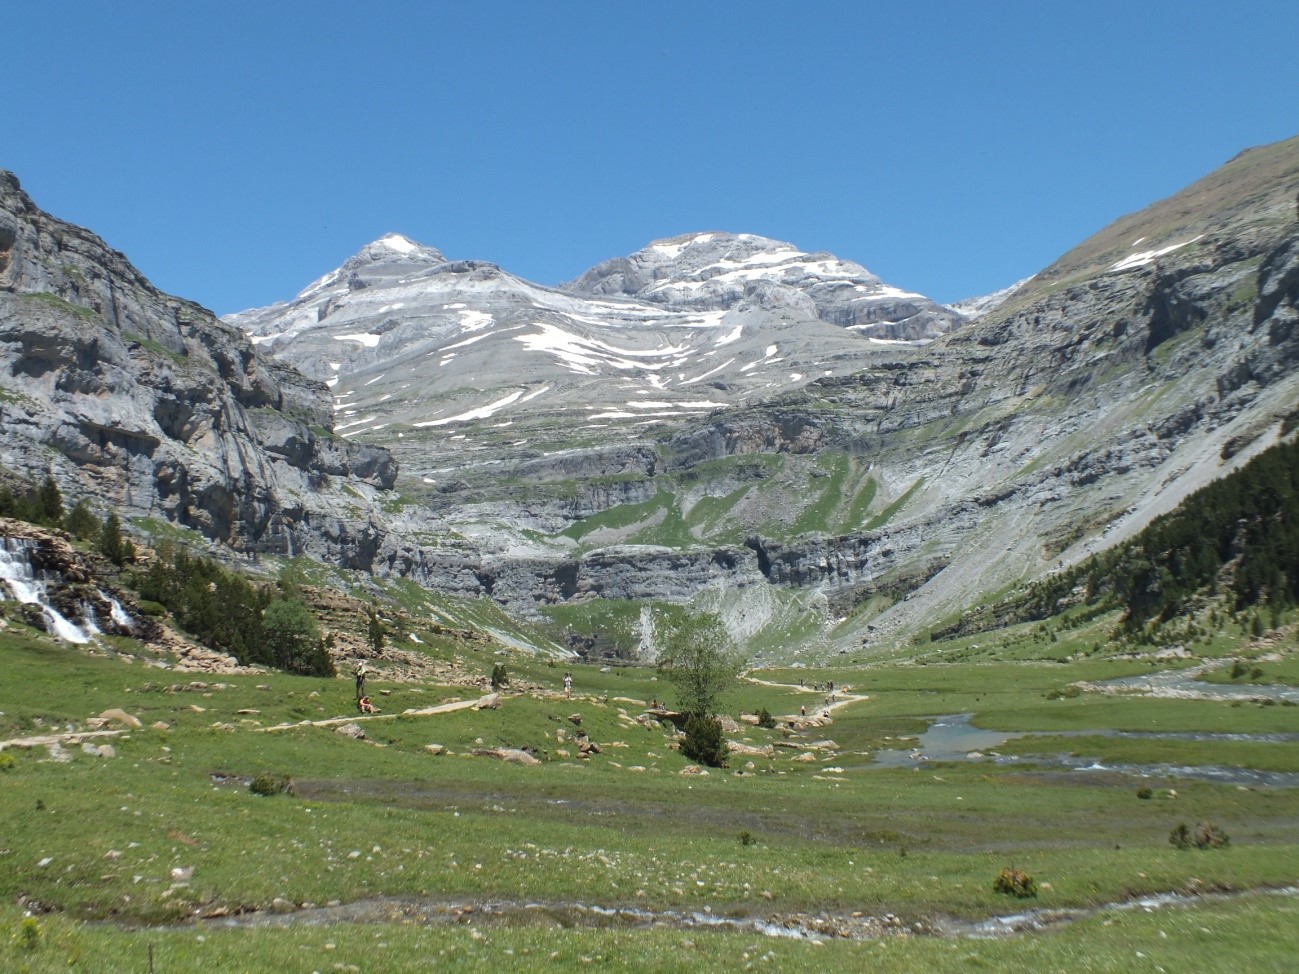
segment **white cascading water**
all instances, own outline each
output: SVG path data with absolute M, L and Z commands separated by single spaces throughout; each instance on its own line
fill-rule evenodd
M 112 622 L 120 629 L 128 629 L 134 625 L 133 620 L 117 599 L 98 589 L 98 594 L 101 600 L 109 604 L 109 615 Z M 99 618 L 93 605 L 87 602 L 82 604 L 85 629 L 92 635 L 102 635 L 103 631 L 99 624 Z
M 39 605 L 47 618 L 50 630 L 67 641 L 80 644 L 90 642 L 90 637 L 84 629 L 70 621 L 49 604 L 45 582 L 36 575 L 31 566 L 30 553 L 35 546 L 30 540 L 0 537 L 0 582 L 4 583 L 19 602 Z

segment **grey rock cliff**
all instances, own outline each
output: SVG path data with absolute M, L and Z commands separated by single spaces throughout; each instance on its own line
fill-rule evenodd
M 0 388 L 3 392 L 0 452 L 8 469 L 35 479 L 53 469 L 69 497 L 88 497 L 97 507 L 177 522 L 240 550 L 321 550 L 363 565 L 365 554 L 352 540 L 361 529 L 347 522 L 346 503 L 330 478 L 349 479 L 381 492 L 393 486 L 398 468 L 383 448 L 351 444 L 332 435 L 333 413 L 327 389 L 290 367 L 257 354 L 245 334 L 195 304 L 160 293 L 124 257 L 92 233 L 53 218 L 36 208 L 11 174 L 0 172 Z

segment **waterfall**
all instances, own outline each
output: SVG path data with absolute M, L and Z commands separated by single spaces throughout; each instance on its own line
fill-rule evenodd
M 101 590 L 97 590 L 101 605 L 105 604 L 109 605 L 109 617 L 114 627 L 116 632 L 129 631 L 134 626 L 134 622 L 118 600 Z M 87 633 L 92 637 L 103 635 L 103 630 L 100 624 L 100 618 L 94 602 L 84 600 L 81 604 L 82 610 L 83 626 Z
M 116 598 L 107 595 L 101 591 L 100 595 L 108 601 L 110 605 L 110 617 L 117 626 L 124 628 L 128 628 L 134 626 L 134 621 Z
M 21 603 L 39 605 L 47 619 L 49 631 L 70 642 L 82 644 L 90 641 L 90 637 L 84 629 L 69 620 L 50 605 L 47 598 L 46 582 L 32 569 L 30 553 L 36 546 L 35 542 L 23 539 L 0 537 L 0 579 Z

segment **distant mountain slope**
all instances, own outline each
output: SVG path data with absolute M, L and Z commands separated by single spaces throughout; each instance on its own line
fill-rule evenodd
M 523 618 L 618 620 L 623 634 L 648 601 L 692 602 L 720 613 L 735 634 L 769 658 L 819 657 L 940 629 L 997 592 L 1072 564 L 1127 537 L 1276 441 L 1299 408 L 1299 228 L 1294 209 L 1299 139 L 1247 153 L 1189 191 L 1111 227 L 958 328 L 929 341 L 873 339 L 879 328 L 929 313 L 914 296 L 896 294 L 862 269 L 769 240 L 701 234 L 657 242 L 632 258 L 599 266 L 564 289 L 535 286 L 484 262 L 454 261 L 395 234 L 381 239 L 285 304 L 233 317 L 258 343 L 187 303 L 160 295 L 94 236 L 43 216 L 12 185 L 0 206 L 0 364 L 5 462 L 32 475 L 51 462 L 73 497 L 95 490 L 132 510 L 188 523 L 235 546 L 308 553 L 459 595 L 486 596 Z M 898 315 L 864 328 L 864 319 L 896 298 Z M 261 356 L 272 349 L 322 382 Z M 391 447 L 404 463 L 400 482 L 389 454 L 356 441 Z
M 637 254 L 599 265 L 561 289 L 539 288 L 485 264 L 428 261 L 386 277 L 424 295 L 417 310 L 388 308 L 405 298 L 378 286 L 349 287 L 340 273 L 286 307 L 308 325 L 281 352 L 336 382 L 341 427 L 397 449 L 408 475 L 401 486 L 423 535 L 451 539 L 400 570 L 454 592 L 487 594 L 517 612 L 575 611 L 599 598 L 705 600 L 740 632 L 797 631 L 821 652 L 912 634 L 954 617 L 988 593 L 1075 561 L 1135 531 L 1270 443 L 1299 398 L 1299 229 L 1293 207 L 1299 139 L 1246 154 L 1186 192 L 1120 221 L 1022 285 L 977 306 L 967 324 L 927 343 L 862 341 L 864 319 L 896 298 L 900 322 L 928 312 L 914 296 L 898 295 L 861 268 L 761 238 L 700 233 L 656 242 Z M 790 622 L 788 597 L 805 606 L 800 622 Z M 285 312 L 261 334 L 288 332 Z
M 1211 235 L 1239 237 L 1248 248 L 1252 240 L 1266 236 L 1294 221 L 1299 193 L 1299 136 L 1273 144 L 1244 150 L 1220 168 L 1173 195 L 1115 221 L 1069 251 L 1039 273 L 1015 297 L 1012 309 L 1055 289 L 1109 273 L 1159 265 L 1161 260 Z

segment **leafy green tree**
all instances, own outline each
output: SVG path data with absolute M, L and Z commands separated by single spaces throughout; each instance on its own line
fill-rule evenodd
M 127 559 L 127 544 L 122 535 L 120 517 L 114 512 L 110 512 L 105 518 L 101 527 L 98 546 L 100 553 L 116 565 L 121 566 Z
M 273 601 L 266 607 L 262 617 L 262 626 L 266 646 L 274 665 L 289 672 L 319 676 L 334 676 L 335 669 L 332 661 L 325 649 L 316 621 L 304 604 L 294 599 L 279 598 Z
M 708 717 L 718 712 L 723 700 L 735 686 L 743 666 L 743 659 L 718 616 L 714 614 L 704 614 L 660 621 L 656 625 L 656 638 L 660 644 L 658 668 L 672 684 L 676 692 L 679 709 L 691 716 Z
M 685 735 L 681 745 L 681 752 L 686 758 L 711 767 L 722 768 L 726 766 L 729 750 L 720 721 L 712 717 L 693 715 L 687 721 L 684 729 Z
M 503 663 L 498 662 L 493 665 L 490 681 L 493 690 L 498 690 L 509 684 L 508 670 Z
M 90 510 L 88 502 L 84 497 L 76 503 L 65 515 L 63 519 L 63 527 L 67 532 L 80 540 L 86 541 L 97 540 L 100 533 L 100 522 Z
M 64 511 L 61 493 L 52 475 L 47 475 L 38 490 L 37 497 L 36 520 L 40 523 L 52 526 L 60 524 L 62 520 Z
M 368 620 L 367 625 L 367 640 L 374 655 L 381 654 L 385 641 L 386 635 L 386 629 L 375 605 L 371 604 L 367 609 Z
M 308 576 L 300 564 L 295 561 L 288 561 L 280 568 L 277 578 L 277 582 L 280 590 L 286 598 L 302 599 L 302 590 L 309 582 Z

